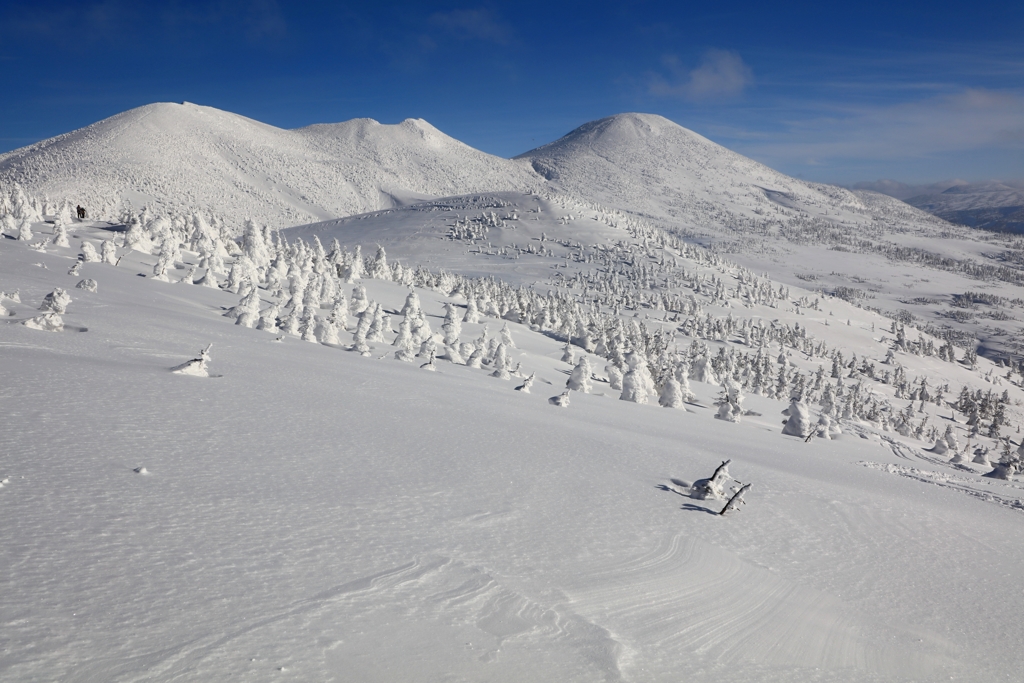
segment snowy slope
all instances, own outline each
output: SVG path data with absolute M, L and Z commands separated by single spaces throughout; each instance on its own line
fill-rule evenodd
M 796 180 L 728 150 L 658 115 L 622 114 L 586 124 L 558 140 L 516 158 L 527 161 L 555 187 L 574 196 L 643 217 L 681 237 L 705 244 L 754 270 L 791 285 L 803 284 L 829 292 L 855 290 L 863 294 L 862 303 L 892 313 L 904 311 L 924 324 L 977 336 L 988 354 L 1020 357 L 1024 352 L 1024 305 L 1012 304 L 965 314 L 952 304 L 955 295 L 981 290 L 1009 302 L 1021 300 L 1024 281 L 1024 243 L 1009 237 L 957 227 L 888 196 Z
M 573 392 L 567 409 L 551 405 L 570 371 L 558 331 L 509 321 L 520 376 L 504 382 L 484 368 L 438 360 L 434 372 L 394 359 L 393 329 L 364 356 L 350 350 L 354 319 L 334 346 L 243 327 L 223 315 L 240 295 L 181 282 L 198 255 L 185 250 L 162 282 L 151 277 L 157 257 L 124 251 L 106 223 L 75 223 L 68 248 L 44 243 L 54 227 L 36 222 L 34 241 L 0 240 L 0 288 L 4 307 L 2 383 L 6 419 L 0 429 L 0 510 L 13 524 L 0 525 L 0 679 L 23 681 L 327 680 L 828 681 L 1012 680 L 1024 665 L 1020 642 L 1024 594 L 1009 587 L 1024 557 L 1022 483 L 981 477 L 990 468 L 929 453 L 929 444 L 859 419 L 844 420 L 837 440 L 781 435 L 782 400 L 751 394 L 741 423 L 714 419 L 715 384 L 692 381 L 695 399 L 678 410 L 620 400 L 593 353 L 592 393 Z M 285 236 L 363 245 L 392 220 L 388 253 L 421 264 L 525 284 L 533 279 L 575 298 L 675 294 L 691 315 L 641 305 L 621 310 L 622 319 L 672 336 L 674 349 L 696 342 L 730 353 L 758 353 L 741 335 L 691 330 L 695 320 L 754 321 L 765 332 L 797 324 L 813 342 L 884 368 L 893 342 L 886 319 L 840 300 L 797 289 L 776 298 L 740 268 L 701 252 L 663 246 L 624 217 L 538 195 L 504 194 L 458 198 L 289 231 Z M 1003 381 L 983 358 L 976 369 L 897 349 L 895 362 L 930 383 L 1010 392 L 1010 427 L 1021 424 L 1021 374 Z M 753 486 L 742 512 L 717 517 L 724 501 L 691 498 L 688 485 L 729 457 L 734 477 Z M 55 286 L 71 292 L 62 333 L 24 327 Z M 362 285 L 398 322 L 409 287 L 387 280 L 362 279 L 343 288 Z M 811 374 L 826 358 L 770 341 L 771 365 Z M 439 331 L 445 302 L 467 311 L 464 295 L 417 288 L 428 320 Z M 844 369 L 840 383 L 906 409 L 889 384 Z M 67 273 L 84 246 L 112 239 L 118 264 L 84 263 L 76 276 Z M 169 370 L 213 342 L 210 378 L 174 375 Z M 967 439 L 967 425 L 948 421 L 949 408 L 922 400 L 919 414 Z M 488 316 L 462 327 L 462 340 L 496 334 L 503 322 Z M 532 393 L 512 391 L 531 372 L 536 378 Z M 603 274 L 612 278 L 589 290 L 580 283 Z M 283 296 L 259 289 L 263 308 Z M 74 286 L 86 277 L 99 283 L 95 293 Z
M 0 156 L 0 185 L 19 183 L 33 194 L 82 203 L 96 215 L 116 214 L 126 199 L 138 210 L 145 206 L 160 212 L 202 209 L 215 211 L 237 227 L 246 216 L 280 227 L 385 208 L 416 198 L 480 191 L 521 190 L 538 185 L 539 178 L 522 164 L 488 155 L 450 138 L 420 119 L 409 119 L 397 125 L 382 125 L 368 118 L 286 131 L 217 109 L 191 104 L 159 103 L 133 109 L 82 129 Z

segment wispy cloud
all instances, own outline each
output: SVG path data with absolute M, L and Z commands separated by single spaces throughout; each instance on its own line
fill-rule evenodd
M 710 49 L 704 53 L 698 66 L 691 69 L 686 67 L 676 55 L 666 55 L 662 61 L 666 73 L 652 74 L 649 81 L 649 90 L 653 95 L 679 97 L 692 101 L 705 101 L 727 99 L 738 95 L 753 82 L 753 73 L 737 52 L 718 49 Z
M 1001 146 L 1024 149 L 1024 97 L 1021 93 L 974 88 L 951 94 L 888 106 L 837 107 L 814 118 L 789 121 L 786 131 L 773 134 L 766 140 L 749 148 L 758 154 L 815 164 L 837 159 L 902 159 Z

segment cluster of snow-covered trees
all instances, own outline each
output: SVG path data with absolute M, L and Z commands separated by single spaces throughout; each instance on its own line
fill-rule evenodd
M 554 289 L 512 285 L 493 278 L 473 278 L 390 262 L 382 246 L 371 257 L 333 241 L 328 249 L 318 239 L 287 241 L 280 234 L 247 221 L 240 237 L 233 237 L 222 221 L 199 212 L 178 216 L 154 216 L 145 211 L 123 215 L 125 231 L 97 243 L 83 239 L 79 263 L 115 264 L 129 250 L 152 256 L 154 280 L 215 288 L 238 295 L 238 303 L 224 313 L 239 325 L 368 354 L 386 344 L 393 358 L 433 370 L 439 360 L 484 369 L 497 378 L 525 377 L 518 389 L 528 392 L 534 378 L 512 361 L 512 322 L 566 343 L 564 361 L 571 366 L 565 393 L 552 402 L 567 406 L 571 391 L 589 393 L 599 380 L 623 400 L 679 409 L 695 400 L 690 381 L 721 387 L 716 416 L 731 423 L 742 420 L 744 399 L 751 394 L 777 400 L 786 406 L 784 433 L 801 437 L 836 438 L 842 422 L 860 422 L 905 436 L 935 442 L 934 453 L 965 458 L 957 435 L 1006 445 L 1008 396 L 964 387 L 954 406 L 965 418 L 965 426 L 942 430 L 928 421 L 938 410 L 948 408 L 949 385 L 932 387 L 924 377 L 910 377 L 899 360 L 901 355 L 931 355 L 972 368 L 978 361 L 973 349 L 957 360 L 952 347 L 920 334 L 910 341 L 904 325 L 891 323 L 892 340 L 884 358 L 848 356 L 811 335 L 806 326 L 738 314 L 753 306 L 817 309 L 820 302 L 806 297 L 794 301 L 787 289 L 636 219 L 605 213 L 604 220 L 626 230 L 632 239 L 604 245 L 557 242 L 574 262 L 591 268 L 557 276 Z M 0 200 L 4 232 L 17 237 L 42 221 L 44 207 L 17 189 Z M 396 282 L 411 288 L 401 311 L 388 311 L 367 296 L 366 278 Z M 449 298 L 440 330 L 432 330 L 415 288 L 434 290 Z M 70 247 L 71 207 L 66 201 L 58 209 L 48 241 L 55 247 Z M 457 220 L 463 239 L 479 239 L 468 226 L 496 226 L 514 218 L 491 213 L 472 221 Z M 502 326 L 491 336 L 486 325 L 475 339 L 463 339 L 462 325 L 492 321 Z M 663 319 L 626 318 L 622 311 L 643 309 L 665 312 Z M 46 315 L 56 315 L 67 292 L 51 295 Z M 711 305 L 735 310 L 722 317 L 710 314 Z M 994 385 L 1001 380 L 990 372 L 986 379 Z M 79 287 L 97 286 L 91 278 Z

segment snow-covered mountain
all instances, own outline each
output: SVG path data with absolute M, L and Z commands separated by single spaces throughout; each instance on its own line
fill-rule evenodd
M 158 103 L 130 110 L 87 127 L 0 156 L 0 185 L 20 184 L 32 193 L 83 204 L 95 214 L 117 210 L 127 200 L 138 210 L 146 206 L 157 212 L 183 212 L 193 208 L 217 212 L 238 228 L 245 217 L 281 227 L 400 205 L 414 199 L 482 191 L 522 190 L 537 186 L 540 180 L 526 165 L 486 154 L 452 139 L 423 120 L 409 119 L 393 126 L 367 119 L 284 130 L 214 108 L 189 104 Z
M 860 299 L 861 303 L 927 325 L 976 336 L 989 354 L 1024 354 L 1024 325 L 1020 320 L 1020 287 L 1024 280 L 1024 247 L 1010 237 L 958 227 L 883 194 L 814 183 L 792 178 L 726 149 L 662 117 L 644 114 L 622 114 L 584 125 L 560 139 L 516 158 L 530 163 L 556 189 L 643 217 L 683 239 L 699 242 L 756 271 L 788 284 L 807 284 Z M 963 311 L 963 293 L 983 289 L 1001 305 L 971 304 Z
M 919 194 L 906 199 L 907 203 L 951 222 L 989 230 L 1024 233 L 1024 183 L 1002 182 L 959 184 L 938 193 Z
M 616 212 L 646 221 L 688 242 L 701 244 L 779 282 L 835 292 L 933 331 L 978 339 L 987 355 L 1020 357 L 1024 352 L 1024 319 L 1019 288 L 1024 278 L 1024 248 L 1010 236 L 960 228 L 885 195 L 802 181 L 787 176 L 726 149 L 662 117 L 645 114 L 624 114 L 588 123 L 556 141 L 509 161 L 482 153 L 448 137 L 418 119 L 387 127 L 366 119 L 286 131 L 214 109 L 192 105 L 156 104 L 130 111 L 77 131 L 0 157 L 0 183 L 19 183 L 33 194 L 85 203 L 95 216 L 115 218 L 125 198 L 135 207 L 184 215 L 193 208 L 215 213 L 237 230 L 247 216 L 280 227 L 373 214 L 374 237 L 363 241 L 390 244 L 407 238 L 403 227 L 432 214 L 432 202 L 447 197 L 531 192 L 561 197 L 561 205 L 585 205 L 610 216 Z M 406 212 L 390 210 L 422 201 L 427 202 Z

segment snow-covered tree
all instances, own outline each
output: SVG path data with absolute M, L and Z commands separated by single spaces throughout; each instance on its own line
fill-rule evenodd
M 531 373 L 525 380 L 522 385 L 515 387 L 515 390 L 525 393 L 529 393 L 535 379 L 535 373 Z
M 81 247 L 81 254 L 79 258 L 84 262 L 91 263 L 101 262 L 101 257 L 91 242 L 83 241 Z
M 63 288 L 57 288 L 45 296 L 39 309 L 42 311 L 50 311 L 62 315 L 66 312 L 67 307 L 72 300 L 69 294 Z
M 456 308 L 450 301 L 445 304 L 446 314 L 442 326 L 442 330 L 444 334 L 444 343 L 452 347 L 458 343 L 461 332 L 461 321 Z
M 630 369 L 624 376 L 622 382 L 622 391 L 620 395 L 620 400 L 630 401 L 635 403 L 646 404 L 650 396 L 655 394 L 654 382 L 645 360 L 638 353 L 631 353 L 629 360 Z
M 730 378 L 725 381 L 721 394 L 715 404 L 719 409 L 715 417 L 719 419 L 731 422 L 740 422 L 742 414 L 742 403 L 745 398 L 743 394 L 741 385 L 737 382 Z
M 499 342 L 492 361 L 493 372 L 490 376 L 505 380 L 509 380 L 511 376 L 510 372 L 511 366 L 507 348 L 505 344 Z
M 731 479 L 728 468 L 731 458 L 722 462 L 716 469 L 711 478 L 699 479 L 692 484 L 691 489 L 691 495 L 696 498 L 701 500 L 714 499 L 722 499 L 724 496 L 724 485 Z
M 790 406 L 781 413 L 789 418 L 783 427 L 782 434 L 797 436 L 803 438 L 808 436 L 811 432 L 812 427 L 808 408 L 801 398 L 796 397 L 791 400 Z
M 585 393 L 590 393 L 592 389 L 591 377 L 592 373 L 591 365 L 588 357 L 583 353 L 571 373 L 567 385 L 568 389 Z

